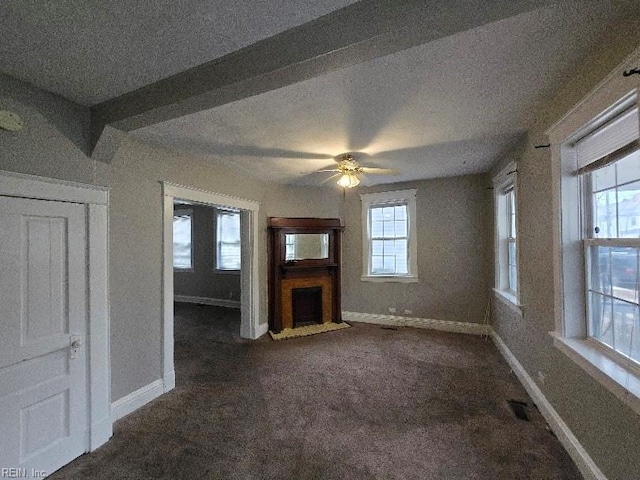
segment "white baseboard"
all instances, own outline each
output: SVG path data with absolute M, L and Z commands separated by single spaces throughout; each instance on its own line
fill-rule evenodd
M 489 335 L 491 331 L 490 325 L 482 324 L 430 319 L 429 319 L 389 315 L 352 312 L 343 311 L 342 316 L 343 320 L 348 321 L 397 326 L 403 326 L 438 330 L 451 332 L 480 335 Z
M 268 323 L 262 323 L 264 324 L 259 324 L 256 330 L 256 334 L 254 339 L 258 339 L 259 338 L 267 333 L 268 333 L 269 327 Z
M 216 299 L 207 297 L 203 297 L 182 295 L 174 295 L 174 301 L 179 302 L 192 303 L 206 305 L 225 307 L 232 308 L 240 308 L 240 301 L 234 300 L 220 299 Z
M 491 336 L 498 349 L 519 379 L 557 437 L 569 454 L 586 480 L 607 480 L 606 477 L 591 458 L 584 448 L 544 395 L 532 378 L 526 371 L 501 338 L 492 330 Z
M 164 382 L 161 378 L 151 383 L 112 403 L 111 406 L 111 418 L 113 422 L 131 413 L 161 395 L 165 392 L 164 386 Z

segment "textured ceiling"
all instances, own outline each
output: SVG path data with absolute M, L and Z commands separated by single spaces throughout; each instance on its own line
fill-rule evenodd
M 205 154 L 266 180 L 295 184 L 317 184 L 331 174 L 313 174 L 314 170 L 334 166 L 333 157 L 341 153 L 355 151 L 357 160 L 366 165 L 393 168 L 399 171 L 398 177 L 369 176 L 368 183 L 383 183 L 485 172 L 526 130 L 535 101 L 567 80 L 587 51 L 594 48 L 620 12 L 613 11 L 605 2 L 592 2 L 589 8 L 553 7 L 527 13 L 270 92 L 137 131 L 133 135 L 178 150 Z
M 621 19 L 640 18 L 640 3 L 636 0 L 564 0 L 561 5 L 535 10 L 255 96 L 134 131 L 130 135 L 177 151 L 197 153 L 265 180 L 291 184 L 318 184 L 328 175 L 311 172 L 336 165 L 333 158 L 344 152 L 355 152 L 361 164 L 397 169 L 399 176 L 368 178 L 369 183 L 392 182 L 485 172 L 526 130 L 537 100 L 555 90 L 580 69 L 580 60 L 620 25 Z M 61 0 L 50 2 L 10 0 L 0 3 L 0 71 L 89 106 L 101 102 L 216 58 L 355 2 L 351 0 L 236 0 L 152 0 Z
M 355 0 L 179 0 L 63 0 L 47 1 L 3 0 L 0 4 L 0 71 L 61 95 L 83 105 L 93 105 L 214 59 L 353 3 Z

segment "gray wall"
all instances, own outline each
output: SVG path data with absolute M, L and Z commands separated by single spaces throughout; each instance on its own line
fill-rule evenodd
M 19 132 L 0 132 L 0 169 L 110 187 L 109 227 L 110 269 L 112 402 L 161 378 L 162 337 L 161 294 L 162 264 L 162 211 L 161 180 L 260 202 L 258 225 L 260 232 L 259 257 L 260 299 L 260 316 L 263 323 L 267 321 L 267 295 L 266 216 L 337 216 L 340 196 L 328 194 L 321 188 L 296 188 L 266 184 L 219 165 L 215 159 L 177 154 L 152 147 L 130 138 L 126 138 L 110 165 L 87 159 L 79 145 L 86 132 L 87 109 L 0 74 L 0 103 L 3 109 L 15 111 L 25 120 L 26 128 Z
M 343 310 L 364 313 L 389 314 L 388 307 L 394 307 L 400 315 L 407 309 L 413 312 L 408 316 L 433 319 L 477 323 L 481 323 L 488 304 L 491 278 L 491 244 L 489 240 L 491 225 L 487 225 L 489 181 L 485 175 L 475 175 L 377 186 L 348 192 L 345 199 L 344 212 L 345 226 L 343 256 Z M 377 283 L 361 281 L 362 269 L 362 219 L 360 194 L 404 189 L 417 188 L 416 199 L 419 283 Z
M 214 207 L 198 205 L 176 207 L 191 209 L 193 213 L 192 218 L 193 246 L 193 269 L 184 271 L 174 270 L 174 295 L 180 295 L 202 297 L 221 300 L 240 302 L 240 271 L 232 272 L 218 273 L 215 268 L 216 250 L 216 211 Z
M 581 63 L 578 75 L 554 94 L 540 100 L 534 112 L 536 116 L 535 124 L 526 137 L 495 166 L 493 174 L 512 159 L 518 162 L 518 201 L 521 281 L 521 302 L 524 306 L 524 318 L 518 317 L 500 301 L 494 300 L 492 318 L 495 329 L 533 379 L 537 379 L 538 370 L 545 375 L 545 382 L 538 385 L 596 463 L 610 479 L 640 479 L 640 417 L 553 346 L 549 331 L 555 330 L 554 315 L 553 255 L 552 220 L 553 216 L 551 164 L 550 151 L 546 149 L 533 149 L 535 143 L 545 143 L 544 132 L 574 106 L 637 46 L 637 35 L 622 29 L 618 38 L 602 42 L 597 52 Z

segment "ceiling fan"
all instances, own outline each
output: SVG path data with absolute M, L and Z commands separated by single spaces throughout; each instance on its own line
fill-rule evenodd
M 320 170 L 317 172 L 334 172 L 334 175 L 326 179 L 323 183 L 336 177 L 340 177 L 337 182 L 338 185 L 345 188 L 353 188 L 360 184 L 361 181 L 360 176 L 363 174 L 388 175 L 397 175 L 398 172 L 392 169 L 360 166 L 351 153 L 346 153 L 341 155 L 341 159 L 338 163 L 337 168 Z

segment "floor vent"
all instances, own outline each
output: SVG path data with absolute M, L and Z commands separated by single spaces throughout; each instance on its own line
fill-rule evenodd
M 381 329 L 397 331 L 398 329 L 397 327 L 383 326 L 382 325 Z
M 525 402 L 514 400 L 513 399 L 508 401 L 508 402 L 516 417 L 521 420 L 528 421 L 530 420 L 526 410 L 526 407 L 529 405 Z

